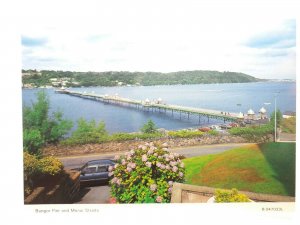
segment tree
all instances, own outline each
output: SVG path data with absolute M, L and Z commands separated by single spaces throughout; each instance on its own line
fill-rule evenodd
M 108 136 L 108 134 L 105 128 L 105 123 L 100 121 L 98 125 L 95 120 L 87 121 L 85 119 L 81 118 L 77 121 L 77 128 L 72 134 L 70 138 L 66 140 L 68 142 L 66 143 L 77 144 L 98 143 L 100 143 L 107 140 Z
M 155 133 L 157 132 L 156 128 L 157 129 L 153 121 L 151 119 L 149 120 L 148 121 L 146 124 L 145 123 L 141 129 L 142 132 L 145 133 Z
M 276 123 L 278 128 L 282 123 L 282 118 L 283 120 L 282 114 L 280 110 L 277 110 L 276 115 Z M 275 111 L 274 111 L 271 116 L 270 121 L 272 126 L 275 127 Z
M 33 107 L 25 107 L 23 111 L 23 145 L 25 150 L 32 154 L 40 155 L 40 148 L 44 145 L 48 143 L 56 143 L 73 127 L 72 121 L 68 120 L 65 120 L 61 117 L 64 115 L 60 112 L 55 112 L 49 117 L 49 100 L 45 92 L 42 91 L 37 93 L 37 102 L 31 105 Z

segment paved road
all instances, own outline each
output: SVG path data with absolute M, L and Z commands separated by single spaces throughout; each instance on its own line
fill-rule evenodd
M 232 143 L 228 144 L 208 145 L 185 147 L 183 147 L 170 149 L 171 152 L 175 152 L 180 154 L 183 155 L 188 158 L 198 156 L 210 154 L 215 154 L 220 153 L 233 148 L 247 145 L 250 143 Z M 124 153 L 125 152 L 119 152 L 115 153 L 109 153 L 101 154 L 87 155 L 77 156 L 61 157 L 59 158 L 67 169 L 79 167 L 83 165 L 88 161 L 98 159 L 110 159 L 114 158 L 115 155 L 120 155 Z
M 215 154 L 220 153 L 233 148 L 248 145 L 249 143 L 242 144 L 238 143 L 239 144 L 228 144 L 210 145 L 206 145 L 187 147 L 183 147 L 171 149 L 169 150 L 183 155 L 188 158 L 198 156 L 210 154 Z M 75 204 L 92 204 L 107 203 L 110 196 L 110 188 L 107 184 L 103 184 L 99 186 L 93 186 L 81 188 L 80 194 Z M 85 155 L 81 156 L 61 157 L 60 159 L 63 163 L 66 168 L 74 168 L 82 166 L 85 163 L 90 160 L 98 159 L 111 158 L 118 154 L 119 156 L 123 152 L 118 152 L 120 153 L 107 154 Z

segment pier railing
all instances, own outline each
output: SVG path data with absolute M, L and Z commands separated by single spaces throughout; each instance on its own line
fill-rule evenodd
M 200 116 L 205 116 L 209 119 L 212 118 L 217 119 L 221 119 L 225 121 L 235 121 L 239 120 L 238 113 L 232 113 L 219 111 L 215 110 L 199 108 L 183 106 L 175 105 L 168 104 L 148 101 L 137 100 L 126 98 L 121 97 L 117 95 L 103 95 L 91 93 L 72 91 L 64 89 L 65 90 L 57 90 L 56 92 L 70 95 L 88 99 L 91 99 L 108 103 L 112 103 L 132 105 L 136 106 L 138 108 L 140 107 L 144 109 L 155 109 L 167 111 L 171 111 L 173 116 L 173 112 L 177 112 L 181 114 L 182 113 L 186 113 L 189 119 L 190 114 L 197 115 L 199 116 L 199 122 L 200 120 Z

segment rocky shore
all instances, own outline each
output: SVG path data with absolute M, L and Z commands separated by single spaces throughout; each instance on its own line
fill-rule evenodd
M 61 157 L 65 156 L 80 155 L 92 154 L 101 153 L 107 153 L 123 151 L 128 151 L 134 148 L 136 148 L 140 145 L 148 141 L 144 140 L 132 140 L 134 141 L 110 142 L 98 144 L 90 144 L 70 146 L 60 145 L 62 144 L 54 145 L 49 145 L 43 148 L 43 155 L 48 156 L 57 156 Z M 211 135 L 205 135 L 200 137 L 192 138 L 162 138 L 149 141 L 157 143 L 162 143 L 167 142 L 170 148 L 179 147 L 199 145 L 221 144 L 226 143 L 244 143 L 248 141 L 240 137 L 233 136 L 224 134 L 215 136 Z

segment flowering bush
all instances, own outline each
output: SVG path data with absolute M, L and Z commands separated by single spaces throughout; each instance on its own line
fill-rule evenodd
M 43 158 L 39 160 L 38 165 L 39 163 L 39 170 L 41 174 L 46 175 L 54 176 L 60 174 L 63 170 L 63 166 L 62 162 L 58 159 L 54 157 L 50 156 Z
M 53 177 L 57 176 L 62 174 L 63 170 L 63 165 L 61 161 L 60 160 L 50 156 L 39 159 L 34 155 L 29 154 L 28 152 L 24 152 L 24 157 L 23 161 L 24 165 L 24 192 L 25 196 L 28 196 L 35 186 L 39 185 L 39 183 L 43 180 L 47 180 L 50 182 Z
M 217 203 L 221 203 L 238 202 L 250 202 L 249 198 L 244 194 L 238 193 L 238 190 L 234 188 L 233 189 L 228 191 L 229 190 L 223 190 L 217 189 L 215 192 L 215 200 Z
M 152 143 L 147 143 L 144 145 L 139 146 L 137 150 L 133 150 L 120 157 L 115 158 L 117 162 L 114 166 L 109 168 L 110 173 L 109 175 L 113 177 L 110 181 L 112 197 L 113 195 L 119 203 L 165 203 L 170 201 L 172 190 L 173 182 L 183 182 L 185 170 L 184 165 L 177 153 L 170 153 L 167 148 L 167 144 L 165 143 L 161 146 L 156 146 Z

